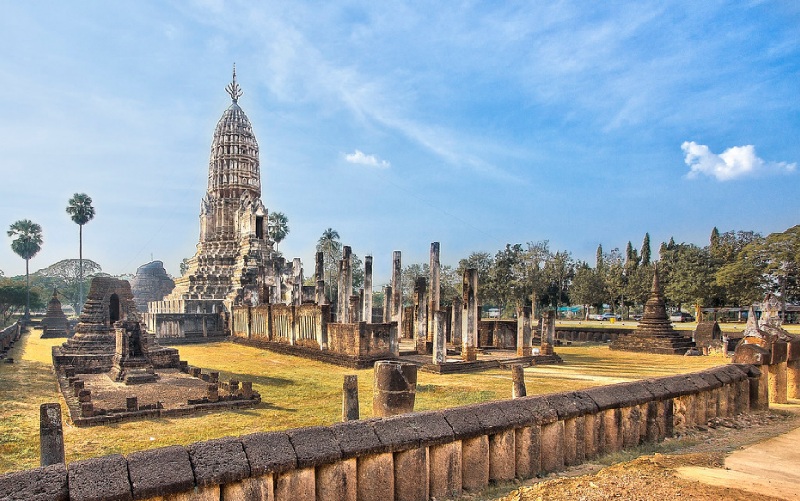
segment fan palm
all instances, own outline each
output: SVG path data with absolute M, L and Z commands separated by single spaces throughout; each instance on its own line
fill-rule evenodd
M 11 246 L 13 251 L 25 260 L 26 264 L 26 305 L 24 318 L 25 322 L 30 320 L 30 291 L 29 268 L 29 260 L 35 256 L 40 250 L 43 242 L 41 226 L 27 219 L 23 219 L 12 224 L 7 232 L 8 236 L 13 238 Z
M 78 303 L 82 311 L 83 303 L 83 288 L 84 282 L 83 271 L 82 248 L 82 226 L 92 220 L 95 214 L 95 210 L 93 206 L 91 197 L 84 193 L 75 193 L 69 201 L 66 211 L 71 217 L 72 221 L 79 225 L 79 292 Z
M 271 239 L 275 242 L 277 252 L 278 244 L 289 234 L 288 218 L 283 212 L 273 212 L 268 215 L 269 225 L 269 234 Z

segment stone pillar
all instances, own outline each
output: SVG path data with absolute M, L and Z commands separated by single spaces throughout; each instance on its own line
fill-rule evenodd
M 800 398 L 800 359 L 787 362 L 787 398 Z
M 464 361 L 473 361 L 477 360 L 477 345 L 479 320 L 478 311 L 477 287 L 478 278 L 477 269 L 472 268 L 465 270 L 463 278 L 463 299 L 462 332 L 463 341 L 462 352 L 462 357 Z
M 446 331 L 445 327 L 446 317 L 446 313 L 442 311 L 436 311 L 434 314 L 434 326 L 433 353 L 433 364 L 442 364 L 446 363 Z
M 128 396 L 130 397 L 126 397 L 126 410 L 129 412 L 133 412 L 138 411 L 138 398 L 135 396 Z
M 373 410 L 373 417 L 383 417 L 412 412 L 414 408 L 417 376 L 417 366 L 411 363 L 392 361 L 377 361 L 374 367 Z
M 553 349 L 555 334 L 555 311 L 551 310 L 543 312 L 542 319 L 541 346 L 541 355 L 549 355 L 553 354 Z
M 357 420 L 359 419 L 359 411 L 358 384 L 357 375 L 346 375 L 345 374 L 343 384 L 342 421 Z
M 393 251 L 392 279 L 391 284 L 392 289 L 391 308 L 391 321 L 397 322 L 399 331 L 402 328 L 403 306 L 403 296 L 401 276 L 402 274 L 401 255 L 401 251 Z
M 416 348 L 418 354 L 427 354 L 427 332 L 426 297 L 426 281 L 425 277 L 420 277 L 416 279 L 415 286 L 415 323 L 414 336 Z
M 293 258 L 293 276 L 292 303 L 297 306 L 302 305 L 302 291 L 303 275 L 302 264 L 300 258 Z
M 429 265 L 430 281 L 430 288 L 428 313 L 428 337 L 429 341 L 433 342 L 436 335 L 436 313 L 440 308 L 440 246 L 439 242 L 432 242 L 430 249 L 430 261 Z
M 769 403 L 775 403 L 784 404 L 788 403 L 787 394 L 787 362 L 781 362 L 769 365 Z
M 530 320 L 531 310 L 529 307 L 518 308 L 517 321 L 517 356 L 526 357 L 532 355 L 532 340 Z
M 316 287 L 315 290 L 315 300 L 318 305 L 328 304 L 325 295 L 324 268 L 324 253 L 320 251 L 316 253 L 315 278 Z
M 40 405 L 40 466 L 47 466 L 55 464 L 64 463 L 65 459 L 63 433 L 61 417 L 61 408 L 59 403 L 46 403 Z
M 347 301 L 353 294 L 352 256 L 351 246 L 343 246 L 343 269 L 344 283 L 345 305 L 345 309 L 347 309 Z M 348 315 L 347 322 L 352 322 L 352 319 Z
M 458 297 L 453 299 L 453 305 L 451 311 L 451 343 L 457 348 L 462 345 L 462 325 L 463 303 L 462 299 Z
M 512 367 L 512 398 L 518 398 L 527 396 L 524 376 L 524 367 L 520 364 L 513 364 Z
M 383 309 L 382 319 L 383 323 L 389 323 L 393 320 L 391 319 L 392 303 L 392 286 L 385 286 L 383 289 L 384 300 Z
M 368 255 L 369 256 L 365 256 L 364 265 L 364 295 L 362 321 L 368 323 L 372 323 L 373 288 L 372 280 L 373 276 L 373 257 Z

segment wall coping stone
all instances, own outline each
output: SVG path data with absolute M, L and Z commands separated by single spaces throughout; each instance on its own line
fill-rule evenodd
M 513 415 L 510 416 L 506 415 L 501 406 L 496 406 L 497 402 L 489 402 L 487 403 L 475 404 L 471 406 L 477 417 L 480 424 L 483 429 L 485 434 L 490 435 L 498 433 L 512 427 L 513 425 Z
M 67 467 L 62 463 L 52 465 L 0 475 L 0 491 L 4 500 L 13 501 L 67 501 L 69 497 Z
M 266 473 L 280 473 L 297 468 L 297 456 L 286 432 L 277 432 L 259 432 L 247 435 L 241 437 L 241 442 L 247 457 L 252 476 L 260 476 Z
M 718 379 L 723 385 L 728 385 L 732 384 L 738 380 L 731 375 L 729 371 L 722 370 L 718 370 L 715 368 L 707 372 Z
M 119 454 L 71 462 L 68 467 L 69 500 L 74 501 L 132 501 L 132 493 L 128 473 L 127 462 L 123 456 Z
M 639 381 L 634 381 L 630 382 L 621 383 L 618 385 L 628 390 L 636 405 L 639 405 L 654 399 L 655 395 L 649 391 L 648 387 Z
M 442 411 L 444 417 L 452 429 L 456 440 L 461 440 L 473 438 L 482 435 L 484 432 L 476 414 L 470 406 L 466 406 L 447 409 Z
M 494 405 L 499 407 L 509 420 L 509 425 L 515 428 L 520 428 L 528 426 L 535 421 L 535 416 L 532 415 L 524 403 L 520 402 L 520 398 L 518 398 L 494 402 Z
M 188 451 L 183 447 L 178 445 L 130 453 L 126 457 L 130 481 L 134 499 L 144 499 L 178 493 L 191 489 L 195 484 L 195 479 Z
M 716 389 L 723 387 L 723 383 L 714 373 L 710 372 L 704 372 L 698 374 L 700 378 L 706 381 L 711 390 Z
M 240 439 L 232 437 L 226 437 L 200 442 L 196 442 L 187 446 L 196 480 L 197 486 L 207 486 L 237 482 L 250 476 L 250 468 L 248 459 Z
M 453 429 L 446 420 L 442 411 L 426 411 L 409 415 L 410 420 L 414 422 L 420 438 L 420 446 L 435 446 L 454 441 L 454 433 Z
M 556 411 L 559 420 L 563 420 L 575 417 L 580 414 L 581 409 L 575 401 L 570 393 L 563 392 L 551 394 L 543 395 L 542 396 L 550 407 Z
M 678 396 L 669 386 L 665 384 L 663 380 L 652 378 L 652 379 L 641 380 L 641 384 L 653 395 L 656 400 L 664 400 L 673 398 Z
M 628 388 L 620 384 L 615 385 L 592 387 L 582 391 L 591 398 L 597 405 L 599 411 L 615 408 L 627 407 L 636 404 L 637 400 L 630 392 Z
M 341 459 L 342 452 L 337 439 L 329 427 L 323 426 L 315 426 L 289 430 L 286 432 L 293 447 L 296 455 L 298 468 L 303 468 L 336 462 L 337 460 Z
M 697 391 L 709 391 L 713 389 L 708 381 L 704 378 L 698 374 L 685 374 L 686 378 L 690 381 L 697 387 Z
M 556 410 L 549 407 L 547 400 L 538 396 L 532 396 L 515 399 L 516 402 L 529 412 L 531 417 L 530 424 L 535 425 L 540 425 L 552 423 L 558 421 L 558 416 Z
M 674 394 L 673 398 L 695 393 L 698 391 L 696 385 L 688 378 L 684 375 L 677 375 L 664 378 L 662 381 L 665 386 Z
M 375 432 L 372 424 L 380 418 L 375 418 L 367 420 L 357 420 L 338 423 L 331 426 L 331 430 L 336 438 L 342 453 L 342 459 L 348 459 L 362 455 L 369 455 L 385 453 L 391 451 L 391 447 L 383 444 Z
M 598 407 L 595 401 L 587 394 L 582 391 L 576 391 L 570 393 L 575 402 L 579 409 L 579 416 L 581 416 L 594 413 L 598 411 Z
M 454 432 L 453 428 L 446 419 L 443 411 L 432 411 L 430 412 L 420 412 L 394 416 L 372 422 L 373 429 L 383 445 L 393 452 L 397 452 L 415 448 L 451 442 L 454 438 Z

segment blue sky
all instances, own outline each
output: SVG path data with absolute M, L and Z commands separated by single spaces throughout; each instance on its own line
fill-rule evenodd
M 495 252 L 507 243 L 549 240 L 551 247 L 591 261 L 599 243 L 607 250 L 632 242 L 637 249 L 647 231 L 655 247 L 668 238 L 705 245 L 712 229 L 775 232 L 799 223 L 800 215 L 800 2 L 248 2 L 246 1 L 3 2 L 0 23 L 0 224 L 4 230 L 15 220 L 29 218 L 44 226 L 44 247 L 31 263 L 32 271 L 77 254 L 77 229 L 63 209 L 73 192 L 92 196 L 98 215 L 85 227 L 84 254 L 112 274 L 130 273 L 153 257 L 177 275 L 180 260 L 193 254 L 197 243 L 199 204 L 205 191 L 209 151 L 214 125 L 231 101 L 225 91 L 234 61 L 244 96 L 238 101 L 249 117 L 259 140 L 264 204 L 289 216 L 291 232 L 279 248 L 288 257 L 301 256 L 308 275 L 313 269 L 314 246 L 322 231 L 332 226 L 358 255 L 373 254 L 377 285 L 389 277 L 392 250 L 403 250 L 404 264 L 427 261 L 430 242 L 441 241 L 442 262 L 453 265 L 472 251 Z M 10 251 L 10 238 L 0 248 L 0 267 L 7 276 L 24 273 L 24 261 Z

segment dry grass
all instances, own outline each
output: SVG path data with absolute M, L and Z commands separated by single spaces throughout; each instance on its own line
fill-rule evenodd
M 262 397 L 262 404 L 252 409 L 210 412 L 188 417 L 143 420 L 100 427 L 80 428 L 64 423 L 67 461 L 114 453 L 124 453 L 161 446 L 181 444 L 225 436 L 305 426 L 331 424 L 341 419 L 341 391 L 343 375 L 358 373 L 361 417 L 371 417 L 371 399 L 373 379 L 371 370 L 352 370 L 230 343 L 211 344 L 179 347 L 181 357 L 192 365 L 219 371 L 222 379 L 252 380 Z M 42 403 L 60 400 L 52 370 L 50 349 L 64 340 L 41 340 L 40 331 L 34 330 L 22 339 L 13 350 L 14 364 L 0 364 L 0 473 L 38 466 L 38 407 Z M 528 395 L 576 389 L 634 379 L 694 371 L 723 363 L 725 359 L 713 357 L 686 357 L 635 354 L 611 351 L 604 345 L 561 346 L 557 350 L 565 361 L 564 365 L 531 367 L 525 370 Z M 464 404 L 509 398 L 511 389 L 511 371 L 496 369 L 471 374 L 439 375 L 419 372 L 415 409 L 424 410 L 447 408 Z

